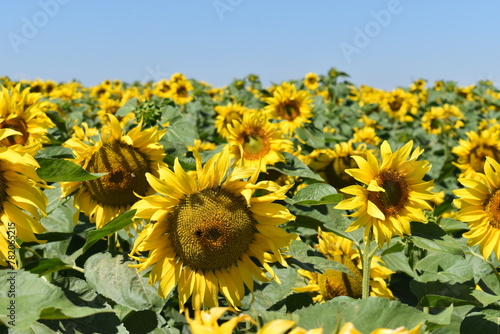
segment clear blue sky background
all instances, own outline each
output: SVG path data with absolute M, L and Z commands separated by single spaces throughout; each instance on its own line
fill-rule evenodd
M 414 80 L 422 78 L 432 81 L 441 79 L 457 81 L 461 85 L 469 85 L 484 79 L 492 80 L 498 87 L 500 83 L 500 38 L 498 20 L 500 1 L 421 1 L 413 0 L 353 1 L 203 0 L 195 1 L 65 0 L 9 1 L 0 1 L 0 76 L 6 75 L 16 80 L 41 78 L 59 81 L 79 80 L 86 85 L 95 85 L 106 79 L 120 79 L 126 81 L 157 79 L 179 72 L 218 87 L 251 73 L 258 74 L 266 85 L 292 79 L 299 79 L 309 72 L 325 74 L 331 66 L 348 73 L 352 82 L 389 90 L 399 86 L 407 86 Z M 391 13 L 382 24 L 377 22 L 373 13 Z M 353 46 L 357 50 L 346 57 L 340 46 Z M 368 41 L 359 36 L 359 31 L 369 32 Z

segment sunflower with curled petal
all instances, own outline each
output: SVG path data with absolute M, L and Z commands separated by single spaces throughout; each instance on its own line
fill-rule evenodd
M 319 251 L 325 255 L 328 259 L 342 264 L 349 268 L 353 276 L 343 272 L 328 269 L 322 274 L 299 269 L 298 273 L 308 279 L 308 286 L 292 289 L 298 292 L 308 292 L 314 294 L 313 301 L 318 302 L 324 302 L 338 296 L 349 296 L 353 298 L 360 298 L 362 293 L 361 282 L 362 284 L 362 263 L 359 251 L 351 240 L 338 236 L 330 232 L 324 232 L 319 229 L 318 236 L 319 243 L 315 246 Z M 387 281 L 393 273 L 391 270 L 383 266 L 383 261 L 376 255 L 371 259 L 370 274 L 370 296 L 382 297 L 393 299 L 393 294 L 387 286 Z
M 20 83 L 10 90 L 3 87 L 0 96 L 0 129 L 12 129 L 18 133 L 4 138 L 0 141 L 0 146 L 5 147 L 10 147 L 20 152 L 26 152 L 34 156 L 42 147 L 42 144 L 50 142 L 50 140 L 47 136 L 47 130 L 55 125 L 45 113 L 51 108 L 52 103 L 48 101 L 40 101 L 42 93 L 31 93 L 29 87 L 21 90 Z
M 208 308 L 218 306 L 218 295 L 220 291 L 232 308 L 240 306 L 245 293 L 245 285 L 251 293 L 254 288 L 254 277 L 260 281 L 279 280 L 269 264 L 275 262 L 288 266 L 282 253 L 297 236 L 286 232 L 277 226 L 295 218 L 284 206 L 272 202 L 285 199 L 285 193 L 291 187 L 281 187 L 270 181 L 256 182 L 260 170 L 249 167 L 236 167 L 228 174 L 230 163 L 229 146 L 225 146 L 221 152 L 216 154 L 202 166 L 201 157 L 197 152 L 193 152 L 196 160 L 196 177 L 187 174 L 176 159 L 173 170 L 161 167 L 159 177 L 147 173 L 147 180 L 158 194 L 144 197 L 131 208 L 137 210 L 135 216 L 150 221 L 139 235 L 130 255 L 140 262 L 134 266 L 141 271 L 152 265 L 149 281 L 151 285 L 159 282 L 159 295 L 165 299 L 176 285 L 181 311 L 190 297 L 195 301 L 200 300 L 202 306 Z M 252 197 L 257 190 L 263 191 L 265 195 Z M 138 255 L 147 252 L 147 258 Z
M 109 114 L 110 123 L 101 129 L 102 140 L 92 141 L 92 137 L 88 137 L 87 131 L 81 131 L 89 141 L 84 141 L 75 136 L 66 141 L 63 146 L 71 148 L 75 156 L 74 162 L 91 173 L 105 173 L 107 174 L 95 180 L 76 182 L 61 182 L 63 197 L 75 193 L 75 205 L 79 210 L 87 215 L 92 223 L 95 223 L 97 228 L 101 228 L 120 214 L 128 210 L 140 198 L 136 196 L 144 196 L 155 193 L 153 189 L 147 182 L 146 173 L 158 175 L 159 166 L 167 166 L 162 162 L 165 155 L 163 148 L 158 142 L 164 134 L 165 130 L 158 131 L 156 127 L 142 130 L 142 123 L 125 134 L 122 133 L 122 129 L 116 117 Z
M 312 115 L 312 98 L 308 91 L 302 90 L 297 91 L 296 87 L 292 84 L 284 82 L 273 91 L 273 96 L 263 99 L 268 105 L 263 109 L 270 119 L 275 119 L 279 121 L 279 125 L 286 135 L 292 135 L 295 129 L 301 127 L 306 123 L 310 123 Z
M 481 173 L 484 169 L 485 158 L 490 157 L 497 161 L 500 161 L 500 131 L 495 128 L 491 128 L 480 131 L 481 132 L 470 131 L 466 133 L 468 140 L 459 139 L 459 145 L 452 148 L 451 152 L 457 155 L 457 162 L 452 163 L 461 170 L 460 177 L 466 177 L 477 172 Z
M 232 124 L 228 126 L 229 135 L 228 139 L 231 149 L 231 153 L 235 158 L 235 164 L 254 167 L 266 173 L 266 166 L 274 164 L 285 159 L 282 152 L 292 152 L 293 143 L 289 140 L 284 138 L 277 124 L 269 122 L 266 116 L 257 112 L 248 112 L 243 115 L 241 122 L 234 120 Z
M 427 222 L 423 210 L 432 208 L 427 201 L 435 198 L 429 190 L 433 187 L 433 181 L 422 181 L 425 174 L 432 168 L 427 161 L 416 161 L 423 152 L 418 146 L 410 156 L 413 141 L 409 142 L 394 153 L 388 142 L 384 141 L 381 146 L 381 156 L 382 160 L 380 163 L 374 155 L 368 150 L 366 159 L 360 156 L 352 156 L 359 168 L 345 171 L 364 185 L 354 185 L 341 189 L 341 191 L 354 196 L 340 202 L 334 208 L 342 210 L 357 210 L 348 216 L 357 218 L 346 231 L 352 231 L 365 226 L 365 237 L 367 241 L 372 230 L 375 239 L 380 247 L 387 242 L 396 234 L 400 236 L 411 235 L 410 226 L 411 221 Z
M 455 219 L 468 223 L 470 230 L 462 236 L 469 239 L 467 245 L 472 246 L 479 244 L 480 251 L 486 260 L 493 251 L 498 259 L 500 259 L 500 164 L 491 157 L 486 157 L 486 161 L 484 165 L 484 173 L 479 173 L 471 174 L 467 177 L 459 178 L 459 182 L 467 188 L 457 189 L 452 192 L 460 198 L 455 200 L 455 204 L 460 208 Z
M 39 221 L 41 215 L 45 215 L 45 211 L 47 204 L 47 198 L 39 187 L 46 187 L 44 181 L 40 179 L 36 172 L 36 168 L 39 166 L 36 160 L 28 153 L 19 153 L 8 147 L 0 147 L 0 267 L 8 266 L 17 270 L 16 258 L 12 254 L 12 250 L 19 246 L 16 240 L 18 238 L 24 242 L 40 242 L 35 235 L 46 231 Z M 10 136 L 18 136 L 20 133 L 10 129 L 0 129 L 0 141 Z

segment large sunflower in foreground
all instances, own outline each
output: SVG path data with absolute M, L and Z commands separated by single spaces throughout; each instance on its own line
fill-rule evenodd
M 458 158 L 456 163 L 454 163 L 461 171 L 460 177 L 466 177 L 477 172 L 481 173 L 484 169 L 485 157 L 491 157 L 497 161 L 500 161 L 500 131 L 495 128 L 491 128 L 478 132 L 470 131 L 466 133 L 468 140 L 459 139 L 459 145 L 452 148 L 452 151 Z
M 90 173 L 108 173 L 95 180 L 79 182 L 61 182 L 62 195 L 67 196 L 75 192 L 75 204 L 79 210 L 87 215 L 92 223 L 96 223 L 97 228 L 101 228 L 113 219 L 130 208 L 140 198 L 136 196 L 145 196 L 155 192 L 147 182 L 146 173 L 157 175 L 159 166 L 166 166 L 163 162 L 164 152 L 163 147 L 157 142 L 165 134 L 164 130 L 158 131 L 156 127 L 142 130 L 140 125 L 130 130 L 127 134 L 123 134 L 119 122 L 115 116 L 109 115 L 110 123 L 101 129 L 102 141 L 83 141 L 75 136 L 66 141 L 63 146 L 71 148 L 76 157 L 72 160 Z
M 338 271 L 328 269 L 323 273 L 317 273 L 299 269 L 298 273 L 308 279 L 308 286 L 293 289 L 297 292 L 308 292 L 314 294 L 313 301 L 320 302 L 324 302 L 338 296 L 349 296 L 353 298 L 360 298 L 362 294 L 362 263 L 359 251 L 351 240 L 338 236 L 332 233 L 319 230 L 318 237 L 319 243 L 315 247 L 330 260 L 340 263 L 348 267 L 353 275 Z M 376 255 L 371 259 L 370 274 L 370 295 L 392 299 L 394 298 L 392 293 L 388 287 L 386 281 L 393 272 L 389 269 L 383 266 L 383 261 Z
M 248 112 L 243 115 L 241 122 L 235 120 L 232 125 L 228 126 L 229 135 L 228 142 L 231 146 L 231 152 L 235 159 L 235 164 L 246 166 L 256 167 L 265 172 L 267 165 L 273 165 L 278 162 L 286 160 L 281 152 L 288 152 L 292 151 L 293 143 L 289 140 L 284 138 L 282 133 L 277 125 L 268 121 L 266 116 L 256 112 L 252 113 Z
M 417 161 L 418 157 L 424 152 L 417 147 L 410 156 L 413 142 L 409 142 L 394 153 L 388 142 L 384 141 L 381 146 L 381 155 L 382 159 L 380 163 L 371 152 L 367 151 L 367 157 L 353 156 L 359 168 L 345 171 L 364 185 L 354 185 L 341 189 L 341 191 L 354 196 L 340 202 L 335 208 L 343 210 L 357 210 L 348 216 L 358 217 L 346 231 L 352 231 L 365 226 L 365 239 L 373 232 L 373 236 L 380 246 L 385 242 L 389 242 L 393 235 L 410 235 L 410 221 L 427 222 L 422 210 L 432 208 L 427 201 L 435 198 L 429 190 L 433 187 L 433 181 L 423 181 L 423 177 L 431 167 L 427 161 Z
M 8 266 L 17 269 L 16 259 L 14 255 L 14 249 L 19 246 L 16 240 L 18 238 L 25 242 L 39 242 L 35 235 L 42 233 L 46 230 L 40 223 L 40 213 L 45 214 L 45 210 L 47 205 L 47 198 L 39 187 L 45 187 L 44 183 L 38 176 L 35 170 L 39 166 L 35 159 L 30 155 L 26 153 L 19 153 L 7 147 L 0 147 L 0 267 Z M 20 134 L 10 129 L 0 129 L 0 140 L 4 140 L 10 136 L 16 136 Z
M 458 181 L 467 188 L 452 191 L 459 197 L 455 202 L 460 209 L 455 219 L 460 220 L 467 223 L 470 228 L 470 231 L 462 235 L 469 239 L 468 245 L 473 246 L 479 244 L 480 250 L 484 257 L 487 259 L 493 251 L 496 255 L 497 259 L 500 259 L 500 164 L 490 157 L 486 157 L 486 161 L 484 165 L 484 173 L 477 173 L 469 177 L 461 178 Z
M 273 92 L 273 97 L 265 98 L 265 102 L 268 104 L 264 109 L 270 119 L 276 119 L 280 121 L 279 124 L 285 134 L 292 135 L 295 129 L 301 127 L 306 123 L 309 123 L 312 116 L 312 98 L 308 91 L 301 90 L 297 91 L 295 85 L 285 82 L 282 85 L 277 87 Z
M 260 170 L 249 167 L 236 167 L 228 174 L 230 163 L 229 147 L 225 146 L 221 153 L 217 153 L 202 167 L 201 157 L 197 152 L 193 152 L 196 159 L 196 175 L 192 176 L 186 173 L 176 159 L 173 172 L 167 168 L 161 168 L 159 178 L 147 173 L 147 180 L 159 194 L 145 197 L 131 208 L 137 209 L 136 216 L 150 221 L 137 238 L 131 256 L 141 262 L 135 266 L 141 270 L 153 265 L 150 275 L 150 285 L 159 282 L 159 295 L 165 299 L 176 285 L 181 311 L 190 297 L 201 302 L 204 307 L 218 306 L 218 293 L 222 293 L 230 306 L 238 308 L 245 293 L 245 286 L 253 292 L 255 278 L 260 281 L 279 280 L 269 263 L 277 262 L 286 267 L 282 253 L 296 236 L 276 227 L 295 218 L 284 206 L 271 202 L 284 199 L 288 187 L 281 187 L 270 181 L 255 183 Z M 265 193 L 259 197 L 252 197 L 256 191 Z M 148 252 L 148 256 L 144 258 L 138 253 Z
M 41 148 L 43 143 L 50 142 L 47 133 L 48 129 L 54 126 L 53 122 L 49 118 L 45 113 L 53 105 L 47 101 L 39 101 L 42 96 L 42 93 L 30 93 L 29 87 L 22 90 L 19 84 L 10 90 L 3 87 L 0 96 L 0 129 L 14 129 L 18 134 L 8 136 L 0 141 L 0 146 L 5 147 L 10 147 L 20 152 L 27 152 L 34 156 Z

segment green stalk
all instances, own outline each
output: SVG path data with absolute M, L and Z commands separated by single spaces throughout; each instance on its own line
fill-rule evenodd
M 117 235 L 116 232 L 108 236 L 108 251 L 111 252 L 116 252 Z
M 364 247 L 362 257 L 363 276 L 362 277 L 362 298 L 364 299 L 370 297 L 370 278 L 371 260 L 375 253 L 378 248 L 377 246 L 372 250 L 370 249 L 370 245 L 372 238 L 372 234 L 370 229 L 369 236 L 364 238 Z

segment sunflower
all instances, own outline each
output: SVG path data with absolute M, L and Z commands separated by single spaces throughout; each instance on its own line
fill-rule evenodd
M 317 74 L 315 73 L 307 73 L 304 80 L 304 84 L 308 89 L 313 90 L 317 89 L 319 85 L 319 78 Z
M 178 105 L 184 105 L 193 100 L 193 97 L 191 93 L 194 88 L 193 87 L 190 81 L 186 80 L 181 80 L 183 81 L 172 82 L 170 88 L 168 96 Z
M 112 114 L 115 115 L 118 110 L 129 100 L 127 99 L 116 99 L 110 98 L 107 94 L 102 96 L 102 97 L 98 99 L 100 109 L 97 111 L 97 115 L 101 123 L 104 124 L 108 122 L 108 114 Z M 122 117 L 116 116 L 119 120 L 121 125 L 124 126 L 131 120 L 135 118 L 134 112 L 130 112 Z
M 324 232 L 320 229 L 318 235 L 319 243 L 315 246 L 319 251 L 325 255 L 328 259 L 342 264 L 349 268 L 353 275 L 338 271 L 328 269 L 322 274 L 299 269 L 298 273 L 309 279 L 308 286 L 293 289 L 297 292 L 309 292 L 314 294 L 313 301 L 318 302 L 324 302 L 338 296 L 349 296 L 355 298 L 360 298 L 362 294 L 362 265 L 361 256 L 351 240 L 341 237 L 329 232 Z M 387 281 L 393 272 L 389 269 L 383 266 L 383 261 L 376 255 L 371 259 L 370 274 L 370 296 L 383 297 L 393 299 L 393 294 L 387 286 Z
M 357 166 L 355 161 L 350 156 L 357 155 L 366 156 L 366 144 L 358 144 L 355 149 L 353 146 L 353 141 L 337 143 L 333 148 L 323 149 L 316 149 L 309 155 L 310 161 L 308 165 L 321 176 L 331 185 L 336 189 L 340 189 L 347 186 L 356 184 L 356 180 L 350 175 L 346 173 L 346 169 L 353 168 Z
M 8 266 L 12 268 L 17 269 L 16 257 L 13 253 L 14 249 L 19 246 L 16 240 L 18 238 L 24 242 L 39 242 L 35 235 L 42 233 L 46 230 L 40 223 L 40 213 L 44 215 L 47 204 L 47 198 L 39 187 L 46 187 L 44 183 L 38 176 L 35 170 L 39 166 L 35 159 L 30 155 L 26 153 L 19 153 L 7 147 L 0 147 L 0 267 Z M 12 129 L 0 129 L 0 141 L 10 136 L 16 136 L 20 134 Z
M 267 117 L 257 112 L 251 113 L 246 112 L 243 116 L 241 122 L 234 120 L 232 125 L 228 126 L 229 135 L 228 142 L 231 146 L 231 152 L 235 159 L 235 163 L 244 166 L 250 166 L 258 168 L 262 171 L 266 172 L 266 166 L 285 160 L 281 152 L 288 152 L 292 150 L 293 144 L 290 140 L 284 138 L 277 124 L 268 122 Z
M 356 142 L 361 142 L 375 146 L 378 146 L 381 140 L 381 138 L 376 135 L 376 130 L 374 127 L 368 126 L 364 126 L 361 128 L 354 128 L 353 141 Z
M 61 182 L 62 195 L 67 196 L 75 192 L 75 204 L 79 210 L 87 215 L 92 223 L 96 224 L 97 228 L 101 228 L 117 216 L 127 210 L 140 198 L 136 196 L 144 196 L 154 193 L 153 188 L 147 184 L 145 173 L 151 173 L 158 176 L 158 166 L 166 166 L 163 162 L 164 151 L 158 140 L 164 135 L 165 131 L 158 131 L 156 127 L 141 131 L 141 124 L 129 131 L 126 135 L 122 134 L 122 130 L 118 121 L 115 116 L 109 114 L 110 123 L 101 129 L 102 141 L 94 141 L 85 134 L 89 142 L 82 141 L 75 136 L 66 141 L 63 146 L 71 148 L 76 156 L 73 161 L 91 173 L 108 173 L 95 180 L 79 182 Z
M 264 101 L 268 104 L 264 109 L 270 119 L 276 119 L 280 121 L 279 124 L 285 134 L 292 135 L 295 129 L 303 126 L 304 123 L 310 123 L 312 105 L 311 106 L 312 99 L 308 91 L 301 90 L 297 91 L 295 85 L 285 82 L 273 91 L 273 97 L 264 98 Z
M 452 135 L 455 133 L 450 131 L 460 128 L 464 126 L 463 120 L 464 116 L 457 106 L 453 105 L 446 104 L 441 107 L 432 107 L 427 111 L 424 114 L 421 119 L 421 124 L 428 134 L 434 134 L 438 135 L 442 133 L 446 133 L 448 135 Z
M 249 316 L 245 314 L 240 314 L 231 318 L 223 323 L 219 325 L 219 318 L 228 311 L 235 312 L 234 310 L 228 307 L 212 307 L 207 311 L 196 309 L 194 313 L 194 319 L 190 318 L 187 311 L 186 318 L 187 322 L 193 334 L 219 333 L 222 334 L 231 334 L 238 324 L 238 323 L 247 321 L 254 323 L 256 322 Z
M 486 161 L 484 165 L 484 173 L 476 173 L 467 177 L 459 178 L 459 181 L 465 188 L 454 190 L 453 193 L 459 197 L 455 202 L 460 209 L 455 218 L 467 223 L 471 230 L 462 235 L 468 239 L 468 245 L 473 246 L 479 244 L 480 250 L 486 260 L 494 250 L 497 259 L 500 259 L 500 165 L 497 161 L 490 157 L 486 157 Z
M 458 157 L 457 161 L 455 164 L 461 171 L 460 177 L 465 177 L 474 172 L 482 172 L 484 168 L 485 157 L 492 157 L 495 161 L 500 161 L 500 131 L 495 128 L 491 128 L 478 132 L 470 131 L 466 133 L 468 140 L 459 139 L 459 146 L 453 147 L 451 151 Z
M 214 109 L 217 114 L 215 121 L 215 126 L 217 130 L 218 135 L 226 139 L 229 135 L 228 126 L 232 124 L 233 120 L 241 120 L 243 116 L 246 112 L 250 112 L 253 111 L 238 103 L 229 103 L 224 106 L 215 106 Z
M 154 83 L 153 88 L 152 94 L 153 94 L 161 98 L 166 98 L 170 97 L 171 92 L 172 88 L 172 84 L 169 80 L 163 79 L 159 81 Z
M 347 173 L 364 185 L 354 185 L 341 189 L 341 191 L 354 196 L 340 202 L 335 208 L 343 210 L 357 210 L 349 216 L 358 217 L 346 231 L 352 231 L 365 226 L 365 236 L 367 240 L 372 230 L 373 236 L 380 246 L 385 242 L 389 242 L 394 234 L 401 236 L 405 234 L 410 235 L 410 221 L 427 222 L 422 209 L 433 209 L 426 200 L 432 200 L 435 196 L 429 191 L 433 186 L 433 181 L 423 181 L 423 177 L 431 167 L 427 161 L 416 161 L 423 152 L 418 146 L 410 155 L 413 144 L 412 140 L 393 153 L 388 142 L 384 141 L 381 146 L 381 152 L 382 162 L 380 163 L 371 152 L 367 151 L 366 159 L 360 156 L 352 156 L 359 168 L 355 169 L 347 169 Z
M 413 328 L 408 330 L 406 327 L 402 326 L 395 329 L 379 328 L 374 330 L 369 334 L 421 334 L 421 328 L 423 323 L 419 323 Z M 343 325 L 338 334 L 363 334 L 354 328 L 354 323 L 348 322 Z
M 52 103 L 45 101 L 40 101 L 42 93 L 30 93 L 30 88 L 28 87 L 22 90 L 19 84 L 10 90 L 3 88 L 0 97 L 0 129 L 10 129 L 15 130 L 17 134 L 4 137 L 0 142 L 0 147 L 10 147 L 20 152 L 27 152 L 34 155 L 41 149 L 42 145 L 51 141 L 47 136 L 47 130 L 55 125 L 53 123 L 45 113 L 51 108 Z
M 385 98 L 381 101 L 381 108 L 391 117 L 402 122 L 408 122 L 413 121 L 413 117 L 408 114 L 416 115 L 418 111 L 418 100 L 416 96 L 411 93 L 407 92 L 400 88 L 397 89 L 385 94 Z
M 269 264 L 275 262 L 287 266 L 282 253 L 296 236 L 276 227 L 295 218 L 284 206 L 271 202 L 284 199 L 286 191 L 291 187 L 281 187 L 270 181 L 256 182 L 260 170 L 249 167 L 236 167 L 227 175 L 230 165 L 229 146 L 225 145 L 222 152 L 216 154 L 202 167 L 201 156 L 195 151 L 197 175 L 193 177 L 184 171 L 177 159 L 174 164 L 174 171 L 164 167 L 160 168 L 160 178 L 147 173 L 147 180 L 159 194 L 145 197 L 131 208 L 136 210 L 136 217 L 150 221 L 139 235 L 130 255 L 141 263 L 133 266 L 142 270 L 153 265 L 150 275 L 150 285 L 159 282 L 159 295 L 165 299 L 176 284 L 181 311 L 190 297 L 201 301 L 202 307 L 217 307 L 219 290 L 231 307 L 239 307 L 245 292 L 245 285 L 252 293 L 254 286 L 254 277 L 260 281 L 279 280 Z M 263 196 L 251 197 L 257 190 L 265 192 Z M 143 252 L 149 253 L 146 258 L 136 255 Z

